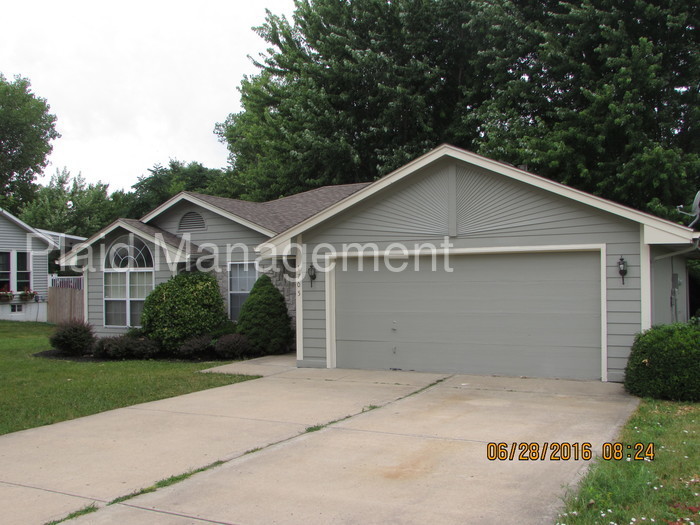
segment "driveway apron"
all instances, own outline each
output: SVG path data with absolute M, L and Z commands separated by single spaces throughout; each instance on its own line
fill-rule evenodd
M 202 523 L 249 524 L 288 523 L 545 523 L 555 517 L 567 487 L 576 482 L 590 461 L 519 460 L 488 461 L 487 443 L 589 443 L 596 454 L 604 441 L 612 441 L 637 404 L 618 384 L 398 372 L 277 368 L 269 377 L 105 413 L 0 437 L 0 503 L 5 524 L 45 523 L 94 502 L 104 508 L 66 523 L 87 524 L 169 524 Z M 225 463 L 169 487 L 104 507 L 107 502 L 163 479 L 221 460 Z

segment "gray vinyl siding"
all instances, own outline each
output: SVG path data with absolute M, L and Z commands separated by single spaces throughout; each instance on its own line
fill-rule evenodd
M 128 232 L 118 230 L 109 235 L 103 242 L 95 243 L 92 247 L 90 266 L 94 271 L 86 271 L 87 295 L 87 320 L 92 326 L 97 337 L 105 337 L 123 334 L 128 330 L 122 327 L 104 327 L 104 274 L 103 270 L 104 266 L 103 256 L 115 239 Z M 164 262 L 166 260 L 163 252 L 151 243 L 145 242 L 151 251 L 155 264 L 160 263 L 154 272 L 154 286 L 166 281 L 172 277 L 173 273 Z M 101 249 L 101 243 L 105 248 Z
M 208 249 L 217 255 L 213 262 L 213 270 L 219 283 L 221 292 L 227 306 L 227 313 L 230 308 L 229 299 L 229 263 L 237 262 L 256 261 L 255 247 L 269 239 L 266 235 L 253 230 L 200 206 L 183 201 L 177 204 L 148 223 L 179 236 L 188 234 L 191 242 Z M 187 212 L 195 212 L 200 214 L 204 220 L 205 229 L 185 232 L 179 231 L 180 220 Z
M 229 301 L 228 268 L 230 262 L 254 261 L 256 257 L 254 247 L 268 239 L 266 236 L 201 207 L 182 201 L 152 220 L 149 224 L 179 236 L 187 233 L 191 242 L 209 250 L 216 255 L 210 261 L 213 265 L 212 271 L 216 277 L 227 306 Z M 104 315 L 103 278 L 100 243 L 96 243 L 93 247 L 92 265 L 97 271 L 89 272 L 87 280 L 88 306 L 88 320 L 95 328 L 96 334 L 101 337 L 124 333 L 126 328 L 104 327 Z M 175 268 L 169 266 L 164 252 L 160 249 L 157 253 L 154 246 L 147 243 L 153 254 L 156 266 L 154 278 L 154 286 L 164 282 L 173 277 Z M 178 231 L 180 220 L 184 214 L 194 210 L 203 217 L 206 229 L 186 232 Z M 119 231 L 111 234 L 103 243 L 107 248 L 113 240 L 125 232 Z
M 689 316 L 688 307 L 689 294 L 686 261 L 683 256 L 671 256 L 656 260 L 655 257 L 662 257 L 670 253 L 667 249 L 655 247 L 651 249 L 652 295 L 652 325 L 665 324 L 687 321 Z M 673 288 L 673 274 L 678 275 L 678 287 L 675 294 L 674 302 L 672 302 Z
M 188 233 L 192 242 L 211 250 L 215 245 L 220 256 L 220 261 L 223 267 L 228 262 L 242 262 L 248 260 L 255 260 L 256 256 L 254 247 L 269 239 L 266 235 L 255 231 L 199 206 L 185 202 L 180 202 L 148 223 L 179 236 Z M 199 213 L 205 221 L 206 229 L 186 232 L 178 231 L 180 220 L 184 214 L 192 211 Z M 227 254 L 227 245 L 240 245 Z
M 31 276 L 32 288 L 40 295 L 45 297 L 48 293 L 48 244 L 35 236 L 28 237 L 28 232 L 14 223 L 4 217 L 0 216 L 0 251 L 27 251 L 29 238 L 29 248 L 32 253 L 32 261 Z
M 449 238 L 454 248 L 487 248 L 595 244 L 606 244 L 608 380 L 621 381 L 632 340 L 641 327 L 640 256 L 640 227 L 638 223 L 617 217 L 574 201 L 465 163 L 443 160 L 413 174 L 408 180 L 399 182 L 303 234 L 308 258 L 318 244 L 328 243 L 340 252 L 344 243 L 375 243 L 381 251 L 394 242 L 403 242 L 410 248 L 422 242 L 440 242 L 451 233 L 457 233 Z M 314 363 L 325 362 L 326 352 L 324 275 L 320 273 L 310 290 L 308 277 L 304 282 L 304 314 L 303 327 L 304 359 Z M 615 264 L 621 255 L 628 261 L 628 272 L 623 286 Z

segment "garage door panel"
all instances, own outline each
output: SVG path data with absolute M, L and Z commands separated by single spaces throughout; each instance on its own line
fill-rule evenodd
M 422 310 L 436 313 L 447 312 L 457 309 L 472 311 L 488 310 L 518 314 L 526 310 L 544 310 L 587 311 L 591 303 L 599 300 L 600 290 L 590 282 L 562 283 L 529 282 L 519 285 L 512 283 L 470 283 L 462 281 L 458 285 L 447 283 L 421 285 L 412 281 L 403 284 L 395 283 L 362 284 L 343 284 L 336 287 L 338 304 L 343 311 L 368 309 L 367 301 L 376 296 L 380 296 L 382 305 L 398 312 Z M 400 293 L 396 289 L 397 285 L 401 287 Z M 553 297 L 558 298 L 553 303 Z
M 433 272 L 429 264 L 421 264 L 421 271 L 416 272 L 411 265 L 405 272 L 373 271 L 365 260 L 364 271 L 358 271 L 358 261 L 348 261 L 348 271 L 336 270 L 336 362 L 338 367 L 361 368 L 393 368 L 432 371 L 600 379 L 601 302 L 600 297 L 600 254 L 596 252 L 457 256 L 450 259 L 455 272 L 444 272 L 440 263 Z
M 552 359 L 548 351 L 539 346 L 518 345 L 517 349 L 504 345 L 470 343 L 469 354 L 466 358 L 464 352 L 452 345 L 434 345 L 428 348 L 424 345 L 415 343 L 405 343 L 396 347 L 381 341 L 369 342 L 346 342 L 346 351 L 338 355 L 337 366 L 343 368 L 377 369 L 386 368 L 386 363 L 393 360 L 402 365 L 400 369 L 428 372 L 444 372 L 451 369 L 467 367 L 470 374 L 542 377 L 555 377 L 565 379 L 587 379 L 592 380 L 600 378 L 600 368 L 596 365 L 599 349 L 582 347 L 563 347 L 558 353 L 556 359 Z
M 344 313 L 345 319 L 336 322 L 336 332 L 338 340 L 359 341 L 366 340 L 373 341 L 433 343 L 459 345 L 493 341 L 494 337 L 504 344 L 515 345 L 525 343 L 549 346 L 553 348 L 561 346 L 581 345 L 599 348 L 600 334 L 600 319 L 593 317 L 581 318 L 557 311 L 542 313 L 522 313 L 516 316 L 501 313 L 495 312 L 452 312 L 433 318 L 428 319 L 429 312 L 422 313 L 418 312 L 401 313 L 387 317 L 366 312 Z M 546 324 L 546 329 L 538 328 Z M 362 326 L 361 330 L 356 328 Z

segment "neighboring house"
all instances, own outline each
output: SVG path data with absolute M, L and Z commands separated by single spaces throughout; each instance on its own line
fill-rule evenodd
M 48 292 L 48 254 L 59 247 L 49 236 L 31 227 L 10 213 L 0 208 L 0 320 L 36 321 L 45 322 L 47 317 L 46 299 Z
M 121 219 L 61 259 L 94 267 L 88 274 L 88 319 L 101 335 L 123 332 L 128 325 L 137 325 L 144 298 L 153 287 L 192 262 L 216 272 L 228 301 L 231 318 L 235 318 L 257 274 L 251 263 L 257 256 L 285 293 L 297 325 L 297 366 L 412 370 L 621 381 L 635 333 L 657 324 L 688 320 L 687 256 L 696 256 L 699 232 L 608 201 L 445 144 L 374 183 L 326 187 L 266 203 L 252 203 L 188 193 L 179 194 L 138 221 Z M 282 271 L 283 253 L 294 256 L 296 269 Z M 191 243 L 181 241 L 187 233 Z

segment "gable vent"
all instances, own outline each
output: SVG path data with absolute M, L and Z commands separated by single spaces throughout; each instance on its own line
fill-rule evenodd
M 202 230 L 206 229 L 206 225 L 204 219 L 200 213 L 190 211 L 184 214 L 181 219 L 179 225 L 179 231 L 191 231 Z

